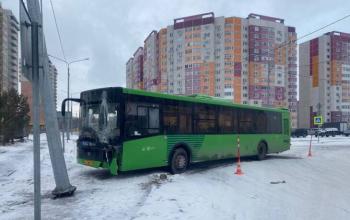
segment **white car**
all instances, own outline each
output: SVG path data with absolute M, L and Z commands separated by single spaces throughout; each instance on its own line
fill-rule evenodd
M 348 129 L 343 132 L 343 133 L 346 137 L 350 136 L 350 129 Z

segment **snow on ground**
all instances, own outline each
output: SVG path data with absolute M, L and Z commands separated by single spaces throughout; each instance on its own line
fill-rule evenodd
M 47 146 L 46 137 L 42 135 L 42 153 L 41 157 L 42 165 L 42 219 L 168 219 L 260 219 L 265 220 L 270 219 L 350 219 L 350 138 L 342 137 L 321 138 L 319 142 L 314 138 L 311 158 L 307 157 L 307 153 L 311 137 L 293 139 L 291 150 L 278 154 L 270 155 L 266 161 L 255 161 L 251 159 L 244 159 L 242 163 L 243 176 L 234 176 L 235 164 L 233 160 L 211 163 L 199 164 L 190 169 L 187 173 L 179 175 L 167 175 L 166 180 L 159 177 L 166 171 L 159 169 L 124 173 L 118 176 L 111 176 L 108 171 L 86 167 L 76 163 L 76 152 L 75 141 L 69 141 L 65 155 L 71 183 L 78 188 L 74 197 L 52 200 L 49 193 L 55 188 Z M 32 143 L 29 139 L 26 143 L 18 143 L 14 146 L 0 147 L 0 219 L 33 219 L 33 179 Z

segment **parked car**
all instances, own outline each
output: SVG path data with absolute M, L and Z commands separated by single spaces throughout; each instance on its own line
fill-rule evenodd
M 346 137 L 350 136 L 350 129 L 346 129 L 348 130 L 344 130 L 343 133 Z
M 325 133 L 326 133 L 325 129 L 319 128 L 315 130 L 315 136 L 318 137 L 318 136 L 322 137 L 326 136 Z
M 298 137 L 296 138 L 301 137 L 305 137 L 309 134 L 308 133 L 307 129 L 302 128 L 298 128 L 298 129 L 293 130 L 291 134 L 292 137 Z
M 332 136 L 333 137 L 337 135 L 339 135 L 339 131 L 338 128 L 323 128 L 325 129 L 320 129 L 316 132 L 315 136 L 326 137 Z
M 315 135 L 318 130 L 318 128 L 311 128 L 307 130 L 308 135 Z

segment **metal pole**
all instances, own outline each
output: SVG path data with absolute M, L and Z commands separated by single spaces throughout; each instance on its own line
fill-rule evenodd
M 69 62 L 67 65 L 67 85 L 68 83 L 67 88 L 68 88 L 67 91 L 67 98 L 71 97 L 70 96 L 70 71 Z M 70 117 L 68 113 L 67 122 L 67 143 L 68 141 L 69 139 L 70 141 Z M 67 111 L 69 114 L 70 108 L 70 103 L 68 100 L 67 107 Z
M 48 75 L 49 73 L 49 64 L 47 52 L 46 44 L 42 28 L 38 32 L 38 44 L 39 62 L 42 67 L 39 71 L 39 76 L 40 91 L 44 94 L 43 99 L 43 104 L 45 112 L 45 123 L 50 157 L 56 185 L 56 188 L 52 192 L 53 195 L 59 197 L 72 195 L 77 188 L 73 186 L 70 183 L 64 158 L 59 131 L 58 125 L 57 118 L 56 106 L 54 105 L 53 94 L 51 83 Z M 41 23 L 42 13 L 38 4 L 38 0 L 27 0 L 27 4 L 29 11 L 30 16 L 33 22 L 37 22 L 41 28 Z
M 62 122 L 62 144 L 63 154 L 65 151 L 65 134 L 64 136 L 65 130 L 65 118 L 63 115 Z
M 320 116 L 321 112 L 321 103 L 319 102 L 317 106 L 318 108 L 318 110 L 317 115 Z M 318 130 L 320 133 L 320 125 L 318 125 Z M 320 136 L 320 135 L 318 135 L 318 142 L 319 144 Z
M 71 113 L 70 122 L 70 130 L 72 136 L 74 130 L 73 129 L 73 103 L 71 103 L 70 108 Z M 69 98 L 72 98 L 72 94 L 71 97 Z
M 270 61 L 268 61 L 268 80 L 267 78 L 268 82 L 267 89 L 267 95 L 266 93 L 267 97 L 267 105 L 269 108 L 270 104 Z
M 40 110 L 39 77 L 39 59 L 38 36 L 38 30 L 39 24 L 33 21 L 32 26 L 32 88 L 33 98 L 32 102 L 33 114 L 33 148 L 34 170 L 34 220 L 41 220 L 41 195 L 40 190 L 41 192 L 40 173 Z

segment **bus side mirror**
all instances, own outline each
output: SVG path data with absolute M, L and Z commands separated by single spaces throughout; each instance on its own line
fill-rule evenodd
M 66 99 L 62 102 L 61 107 L 61 113 L 64 118 L 65 114 L 65 107 L 66 109 L 65 105 L 66 106 L 65 102 L 66 104 Z
M 61 113 L 64 118 L 65 114 L 65 109 L 66 103 L 67 101 L 71 101 L 81 103 L 85 103 L 85 101 L 81 99 L 75 98 L 67 98 L 63 100 L 61 106 Z

